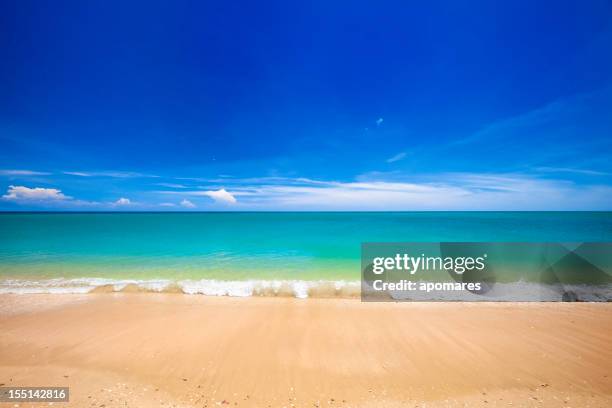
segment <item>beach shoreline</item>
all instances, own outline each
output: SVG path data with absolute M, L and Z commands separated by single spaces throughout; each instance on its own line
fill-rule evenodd
M 306 299 L 258 297 L 217 297 L 168 294 L 108 293 L 79 295 L 0 295 L 0 382 L 7 386 L 70 386 L 72 407 L 158 406 L 195 407 L 234 406 L 270 407 L 483 406 L 610 406 L 612 396 L 612 303 L 363 303 L 356 299 Z

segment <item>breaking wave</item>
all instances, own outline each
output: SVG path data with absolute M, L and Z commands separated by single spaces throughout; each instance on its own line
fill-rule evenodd
M 197 280 L 179 280 L 155 279 L 149 280 L 90 278 L 57 278 L 36 280 L 14 279 L 0 280 L 0 294 L 76 294 L 99 293 L 175 293 L 189 295 L 244 297 L 258 296 L 273 297 L 316 298 L 359 298 L 361 294 L 361 281 L 330 281 L 320 280 L 316 281 L 296 280 L 253 280 L 231 281 L 207 279 Z M 367 300 L 418 301 L 560 301 L 568 300 L 577 301 L 612 301 L 612 285 L 556 285 L 520 281 L 509 283 L 497 283 L 487 294 L 478 294 L 465 291 L 447 291 L 413 292 L 391 291 L 372 297 L 366 296 Z
M 261 296 L 306 298 L 311 297 L 344 297 L 348 298 L 360 296 L 360 281 L 314 281 L 292 280 L 258 280 L 228 281 L 207 279 L 197 280 L 141 280 L 94 278 L 77 278 L 71 279 L 57 278 L 41 280 L 24 280 L 14 279 L 0 280 L 0 293 L 21 294 L 59 294 L 112 293 L 116 292 L 129 293 L 147 292 L 168 293 L 179 293 L 191 295 L 226 296 L 240 297 Z

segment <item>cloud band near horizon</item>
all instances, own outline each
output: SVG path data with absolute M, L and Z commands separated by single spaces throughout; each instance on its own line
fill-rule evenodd
M 579 184 L 563 179 L 554 179 L 522 174 L 447 173 L 433 177 L 422 176 L 418 182 L 382 174 L 366 174 L 346 182 L 298 178 L 269 177 L 238 179 L 210 179 L 207 186 L 190 186 L 181 184 L 177 189 L 155 190 L 133 190 L 130 197 L 123 195 L 109 201 L 91 201 L 80 199 L 68 188 L 69 195 L 61 188 L 19 185 L 9 185 L 0 202 L 2 210 L 37 209 L 80 210 L 167 210 L 290 211 L 398 211 L 495 210 L 610 210 L 612 201 L 612 187 L 604 184 Z

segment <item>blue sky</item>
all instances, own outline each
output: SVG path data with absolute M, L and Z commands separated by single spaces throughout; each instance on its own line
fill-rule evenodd
M 267 2 L 52 2 L 3 2 L 0 13 L 0 210 L 611 210 L 612 204 L 612 4 L 607 1 L 561 2 L 543 1 L 489 2 Z

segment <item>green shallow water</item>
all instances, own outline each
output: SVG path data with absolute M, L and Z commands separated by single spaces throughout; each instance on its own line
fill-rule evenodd
M 374 213 L 322 212 L 315 213 L 0 213 L 0 277 L 24 279 L 96 277 L 118 279 L 207 279 L 230 280 L 262 279 L 319 280 L 358 280 L 360 276 L 360 243 L 365 242 L 428 242 L 451 241 L 561 242 L 612 241 L 612 212 L 428 212 Z

